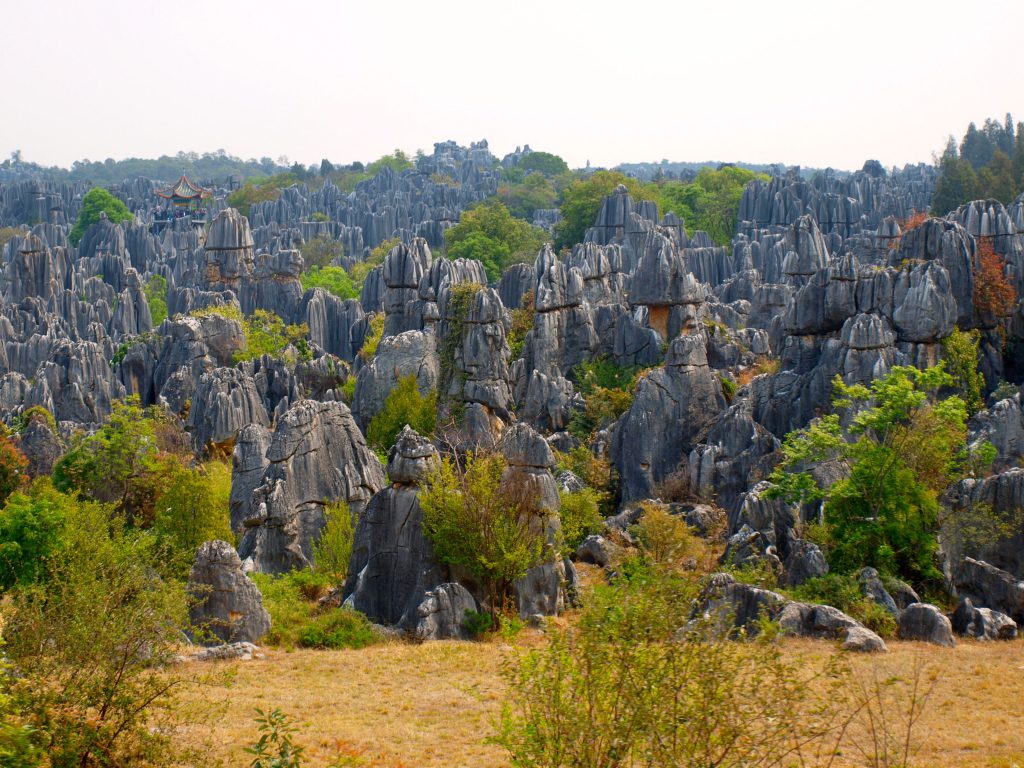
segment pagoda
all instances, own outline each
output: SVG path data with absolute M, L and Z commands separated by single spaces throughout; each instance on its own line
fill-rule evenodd
M 211 197 L 210 191 L 196 185 L 183 174 L 177 182 L 169 189 L 156 191 L 157 196 L 169 201 L 176 206 L 182 206 L 193 207 L 202 200 Z

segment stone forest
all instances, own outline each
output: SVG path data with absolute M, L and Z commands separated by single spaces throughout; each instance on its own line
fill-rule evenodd
M 0 165 L 0 763 L 6 766 L 721 766 L 1014 766 L 1024 759 L 1020 625 L 1024 614 L 1024 126 L 1008 117 L 971 127 L 930 163 L 888 169 L 872 159 L 853 172 L 770 165 L 642 164 L 572 170 L 558 154 L 521 147 L 499 158 L 485 141 L 343 165 L 242 161 L 224 153 L 56 168 L 12 158 Z

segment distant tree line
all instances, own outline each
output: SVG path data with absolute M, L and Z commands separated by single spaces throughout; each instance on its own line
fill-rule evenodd
M 1007 205 L 1024 191 L 1024 123 L 1017 122 L 1015 130 L 1011 115 L 1007 113 L 1003 122 L 987 118 L 980 129 L 972 121 L 958 146 L 954 137 L 950 136 L 943 152 L 936 162 L 940 173 L 933 198 L 932 211 L 935 215 L 943 216 L 969 201 L 979 199 L 995 199 Z

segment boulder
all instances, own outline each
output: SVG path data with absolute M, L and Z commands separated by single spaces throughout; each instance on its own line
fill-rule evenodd
M 458 583 L 445 583 L 426 593 L 416 612 L 417 620 L 414 636 L 421 641 L 448 639 L 468 639 L 469 635 L 465 627 L 465 619 L 467 611 L 476 611 L 477 605 L 472 595 Z
M 955 646 L 951 622 L 935 605 L 916 603 L 910 605 L 900 612 L 898 619 L 898 634 L 901 639 L 922 641 L 949 647 Z
M 195 600 L 190 609 L 190 623 L 200 632 L 199 640 L 207 644 L 246 642 L 257 642 L 270 628 L 270 615 L 264 607 L 259 589 L 242 571 L 241 559 L 233 547 L 225 541 L 213 540 L 200 545 L 189 574 L 188 587 Z
M 963 597 L 951 617 L 951 623 L 954 631 L 959 635 L 973 637 L 980 640 L 1010 640 L 1017 638 L 1017 623 L 1006 614 L 986 608 L 976 608 L 969 598 Z

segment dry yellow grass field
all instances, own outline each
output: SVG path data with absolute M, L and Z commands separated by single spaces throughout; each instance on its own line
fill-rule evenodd
M 264 660 L 220 663 L 236 672 L 228 687 L 208 689 L 192 694 L 221 704 L 221 715 L 208 724 L 187 726 L 182 735 L 191 743 L 206 745 L 211 765 L 244 766 L 250 763 L 242 749 L 255 741 L 254 707 L 279 708 L 291 716 L 298 728 L 295 740 L 307 748 L 308 766 L 328 766 L 341 754 L 351 757 L 347 764 L 374 768 L 486 768 L 510 765 L 500 748 L 487 742 L 501 705 L 503 686 L 499 673 L 502 656 L 501 641 L 482 643 L 444 642 L 416 645 L 395 642 L 354 651 L 267 651 Z M 1024 641 L 1004 643 L 960 642 L 954 650 L 916 643 L 891 642 L 888 655 L 852 658 L 856 675 L 865 680 L 910 674 L 920 660 L 938 680 L 917 732 L 918 751 L 912 764 L 919 767 L 952 766 L 999 768 L 1024 765 Z M 819 659 L 834 651 L 834 645 L 823 641 L 786 640 L 786 652 Z M 848 748 L 842 765 L 866 765 Z M 538 642 L 538 633 L 526 631 L 518 642 Z

